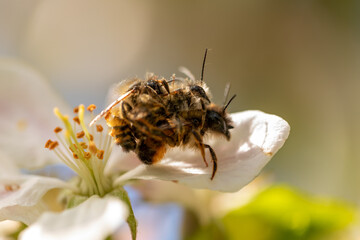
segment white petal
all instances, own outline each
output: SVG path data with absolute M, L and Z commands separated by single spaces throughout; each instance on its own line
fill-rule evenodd
M 2 151 L 4 150 L 0 150 L 0 167 L 1 165 L 0 172 L 0 176 L 2 176 L 6 174 L 9 175 L 13 175 L 18 174 L 21 172 L 12 160 L 7 154 Z
M 21 234 L 20 239 L 26 240 L 35 239 L 35 240 L 40 239 L 54 240 L 58 239 L 77 240 L 81 239 L 92 240 L 98 240 L 103 239 L 115 232 L 118 227 L 126 221 L 128 211 L 124 203 L 117 199 L 107 197 L 102 199 L 96 196 L 93 196 L 78 206 L 60 213 L 45 213 L 32 225 Z
M 35 220 L 42 212 L 44 208 L 41 203 L 39 203 L 45 193 L 54 188 L 63 188 L 70 187 L 67 183 L 54 178 L 25 175 L 0 175 L 0 221 L 6 219 L 20 221 L 29 224 Z
M 232 136 L 230 142 L 218 137 L 214 137 L 204 141 L 212 146 L 218 158 L 218 170 L 213 180 L 210 180 L 212 169 L 212 163 L 206 168 L 199 152 L 178 148 L 170 151 L 160 163 L 152 165 L 141 165 L 121 176 L 117 181 L 118 184 L 126 179 L 133 178 L 150 179 L 155 178 L 167 180 L 177 181 L 195 188 L 203 188 L 221 191 L 231 192 L 239 190 L 257 176 L 261 170 L 278 150 L 282 147 L 289 134 L 290 127 L 287 122 L 279 117 L 258 111 L 246 111 L 231 115 L 234 122 L 234 128 L 231 132 Z M 207 160 L 210 161 L 211 157 L 207 153 Z
M 19 167 L 30 168 L 37 168 L 47 163 L 57 161 L 53 153 L 44 148 L 45 142 L 53 135 L 52 130 L 59 124 L 53 114 L 53 109 L 56 105 L 64 111 L 69 111 L 68 107 L 43 78 L 40 74 L 28 66 L 18 61 L 6 59 L 0 59 L 0 107 L 2 116 L 0 119 L 0 148 L 4 151 L 17 163 Z

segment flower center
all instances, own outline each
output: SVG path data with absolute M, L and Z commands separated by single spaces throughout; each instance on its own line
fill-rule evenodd
M 64 123 L 65 130 L 57 126 L 54 130 L 58 141 L 47 140 L 45 147 L 52 151 L 68 166 L 78 174 L 82 181 L 79 184 L 79 194 L 91 196 L 95 194 L 102 196 L 112 190 L 111 179 L 104 175 L 104 170 L 110 156 L 113 144 L 108 132 L 104 134 L 104 128 L 100 125 L 93 126 L 88 129 L 84 119 L 85 109 L 84 105 L 80 105 L 74 109 L 74 113 L 78 115 L 73 118 L 73 125 L 70 121 L 68 116 L 64 115 L 56 107 L 54 110 L 55 115 Z M 87 109 L 91 114 L 96 107 L 96 106 L 92 104 Z M 63 135 L 59 133 L 63 131 Z

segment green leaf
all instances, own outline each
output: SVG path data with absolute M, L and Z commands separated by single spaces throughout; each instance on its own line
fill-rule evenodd
M 129 211 L 129 215 L 127 219 L 127 222 L 131 232 L 132 238 L 134 240 L 136 240 L 137 232 L 137 223 L 132 207 L 130 200 L 126 191 L 122 188 L 119 188 L 114 190 L 108 194 L 107 195 L 116 197 L 120 199 L 128 205 Z
M 260 193 L 248 204 L 227 214 L 223 219 L 224 226 L 231 236 L 231 239 L 251 239 L 262 240 L 275 239 L 280 240 L 293 239 L 329 239 L 329 236 L 346 228 L 355 220 L 355 210 L 347 205 L 338 201 L 315 197 L 306 195 L 286 186 L 274 186 Z
M 335 200 L 311 196 L 300 192 L 290 187 L 282 185 L 277 185 L 264 190 L 254 197 L 249 203 L 230 212 L 220 219 L 215 219 L 207 225 L 202 227 L 186 239 L 191 240 L 214 240 L 221 239 L 242 240 L 246 239 L 257 240 L 310 240 L 349 239 L 348 230 L 356 220 L 356 210 L 345 203 Z
M 194 234 L 190 236 L 186 237 L 186 240 L 230 240 L 230 239 L 225 231 L 223 224 L 219 221 L 214 220 L 209 224 L 206 226 L 201 228 Z

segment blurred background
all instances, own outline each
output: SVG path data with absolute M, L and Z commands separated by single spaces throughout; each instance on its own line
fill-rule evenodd
M 284 146 L 264 170 L 266 185 L 285 184 L 293 189 L 316 197 L 336 199 L 347 206 L 356 207 L 360 202 L 360 173 L 360 137 L 360 93 L 360 2 L 353 0 L 336 1 L 332 0 L 303 1 L 289 0 L 230 0 L 226 1 L 198 0 L 167 1 L 163 0 L 111 0 L 107 1 L 83 0 L 42 1 L 38 0 L 0 0 L 0 55 L 22 60 L 42 73 L 71 106 L 94 103 L 104 108 L 107 91 L 111 85 L 129 77 L 144 77 L 147 71 L 169 78 L 173 73 L 182 74 L 177 71 L 179 66 L 186 66 L 195 76 L 199 77 L 205 47 L 209 49 L 205 72 L 205 80 L 211 89 L 214 102 L 222 103 L 224 86 L 228 82 L 232 83 L 231 92 L 238 96 L 230 106 L 231 112 L 255 109 L 278 115 L 288 121 L 291 127 L 291 134 Z M 251 236 L 243 239 L 271 239 Z M 304 237 L 298 239 L 314 239 Z

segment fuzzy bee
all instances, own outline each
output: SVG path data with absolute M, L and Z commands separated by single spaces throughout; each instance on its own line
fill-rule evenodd
M 146 164 L 154 164 L 162 159 L 168 148 L 179 146 L 192 147 L 200 150 L 204 163 L 208 166 L 205 156 L 205 149 L 209 149 L 213 164 L 213 168 L 211 180 L 214 178 L 217 168 L 217 159 L 214 149 L 203 141 L 204 136 L 208 134 L 220 134 L 230 141 L 230 134 L 229 130 L 233 128 L 230 116 L 226 113 L 226 109 L 236 95 L 226 102 L 229 90 L 228 86 L 225 91 L 225 100 L 223 106 L 219 106 L 211 102 L 209 95 L 209 91 L 203 79 L 203 74 L 207 51 L 205 52 L 200 81 L 193 78 L 177 79 L 174 74 L 171 79 L 168 80 L 149 73 L 145 80 L 136 78 L 123 81 L 117 85 L 117 90 L 120 96 L 104 110 L 100 114 L 94 118 L 90 125 L 94 124 L 100 118 L 105 117 L 107 123 L 112 129 L 110 135 L 115 138 L 115 143 L 121 146 L 124 151 L 134 151 L 142 162 Z

